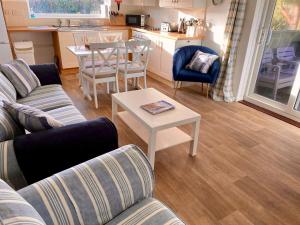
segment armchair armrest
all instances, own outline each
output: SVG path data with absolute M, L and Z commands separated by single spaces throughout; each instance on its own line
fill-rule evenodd
M 184 52 L 180 49 L 178 49 L 175 53 L 173 57 L 173 79 L 176 81 L 180 71 L 182 69 L 185 67 L 186 63 Z
M 94 120 L 52 129 L 35 133 L 19 136 L 14 139 L 14 148 L 16 157 L 20 167 L 29 185 L 54 174 L 68 168 L 113 150 L 118 147 L 118 138 L 117 131 L 113 123 L 108 118 L 100 118 L 95 120 Z
M 61 81 L 58 70 L 57 66 L 54 64 L 43 64 L 39 65 L 30 65 L 31 70 L 35 73 L 38 78 L 39 79 L 42 86 L 46 85 L 55 84 L 62 84 Z
M 152 169 L 146 157 L 140 149 L 133 145 L 128 145 L 74 167 L 18 191 L 38 212 L 44 220 L 46 224 L 64 224 L 63 221 L 72 221 L 67 224 L 105 224 L 118 215 L 130 207 L 146 198 L 152 197 L 154 176 Z

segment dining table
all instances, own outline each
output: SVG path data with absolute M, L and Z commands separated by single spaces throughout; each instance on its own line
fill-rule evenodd
M 90 93 L 89 94 L 86 89 L 85 91 L 82 82 L 82 72 L 85 67 L 85 65 L 86 59 L 92 56 L 92 51 L 85 45 L 79 46 L 75 46 L 71 45 L 73 46 L 67 46 L 67 49 L 73 54 L 77 57 L 79 65 L 79 80 L 81 88 L 85 96 L 90 100 L 92 100 Z M 119 51 L 120 55 L 122 55 L 126 54 L 126 52 L 125 41 L 124 43 L 123 41 L 124 45 L 120 44 Z M 112 52 L 106 49 L 102 49 L 104 50 L 101 50 L 101 53 L 105 55 L 105 52 L 109 53 Z M 137 54 L 139 52 L 137 51 L 142 51 L 142 48 L 137 48 L 134 50 Z M 128 48 L 127 53 L 132 54 L 133 52 L 130 48 L 129 50 Z M 148 50 L 151 52 L 152 51 L 152 47 Z M 94 53 L 97 54 L 97 52 Z

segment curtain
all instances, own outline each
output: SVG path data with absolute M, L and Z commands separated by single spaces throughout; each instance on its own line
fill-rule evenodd
M 212 98 L 216 101 L 220 101 L 231 102 L 235 101 L 235 97 L 233 94 L 233 84 L 232 84 L 237 53 L 238 44 L 240 39 L 243 24 L 244 20 L 247 0 L 231 0 L 231 3 L 229 13 L 227 20 L 225 31 L 225 36 L 222 51 L 223 52 L 221 69 L 219 77 L 213 89 L 212 94 Z

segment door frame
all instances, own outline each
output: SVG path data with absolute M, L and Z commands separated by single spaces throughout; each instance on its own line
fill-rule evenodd
M 273 10 L 267 10 L 271 7 L 275 8 L 276 0 L 257 0 L 254 17 L 252 24 L 249 40 L 246 53 L 245 60 L 242 72 L 240 85 L 237 94 L 237 100 L 244 100 L 281 115 L 296 121 L 300 122 L 300 112 L 291 109 L 291 105 L 292 101 L 296 102 L 297 96 L 292 96 L 299 90 L 300 86 L 300 75 L 298 75 L 293 88 L 291 92 L 291 97 L 287 105 L 278 103 L 278 101 L 274 106 L 274 101 L 270 99 L 270 100 L 253 92 L 256 78 L 257 78 L 258 74 L 259 67 L 256 66 L 263 54 L 263 51 L 261 51 L 261 47 L 265 48 L 264 47 L 268 37 L 268 33 L 270 25 L 265 26 L 266 24 L 270 24 L 273 17 Z M 300 73 L 300 68 L 297 72 Z

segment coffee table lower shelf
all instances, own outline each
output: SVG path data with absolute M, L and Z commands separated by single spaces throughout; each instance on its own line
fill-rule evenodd
M 184 143 L 190 142 L 193 140 L 192 137 L 178 128 L 177 127 L 173 127 L 173 128 L 164 129 L 157 132 L 156 140 L 155 151 L 158 151 Z M 129 112 L 125 111 L 121 112 L 118 112 L 117 114 L 121 120 L 139 136 L 142 140 L 148 144 L 149 136 L 149 132 L 145 126 L 131 115 Z

